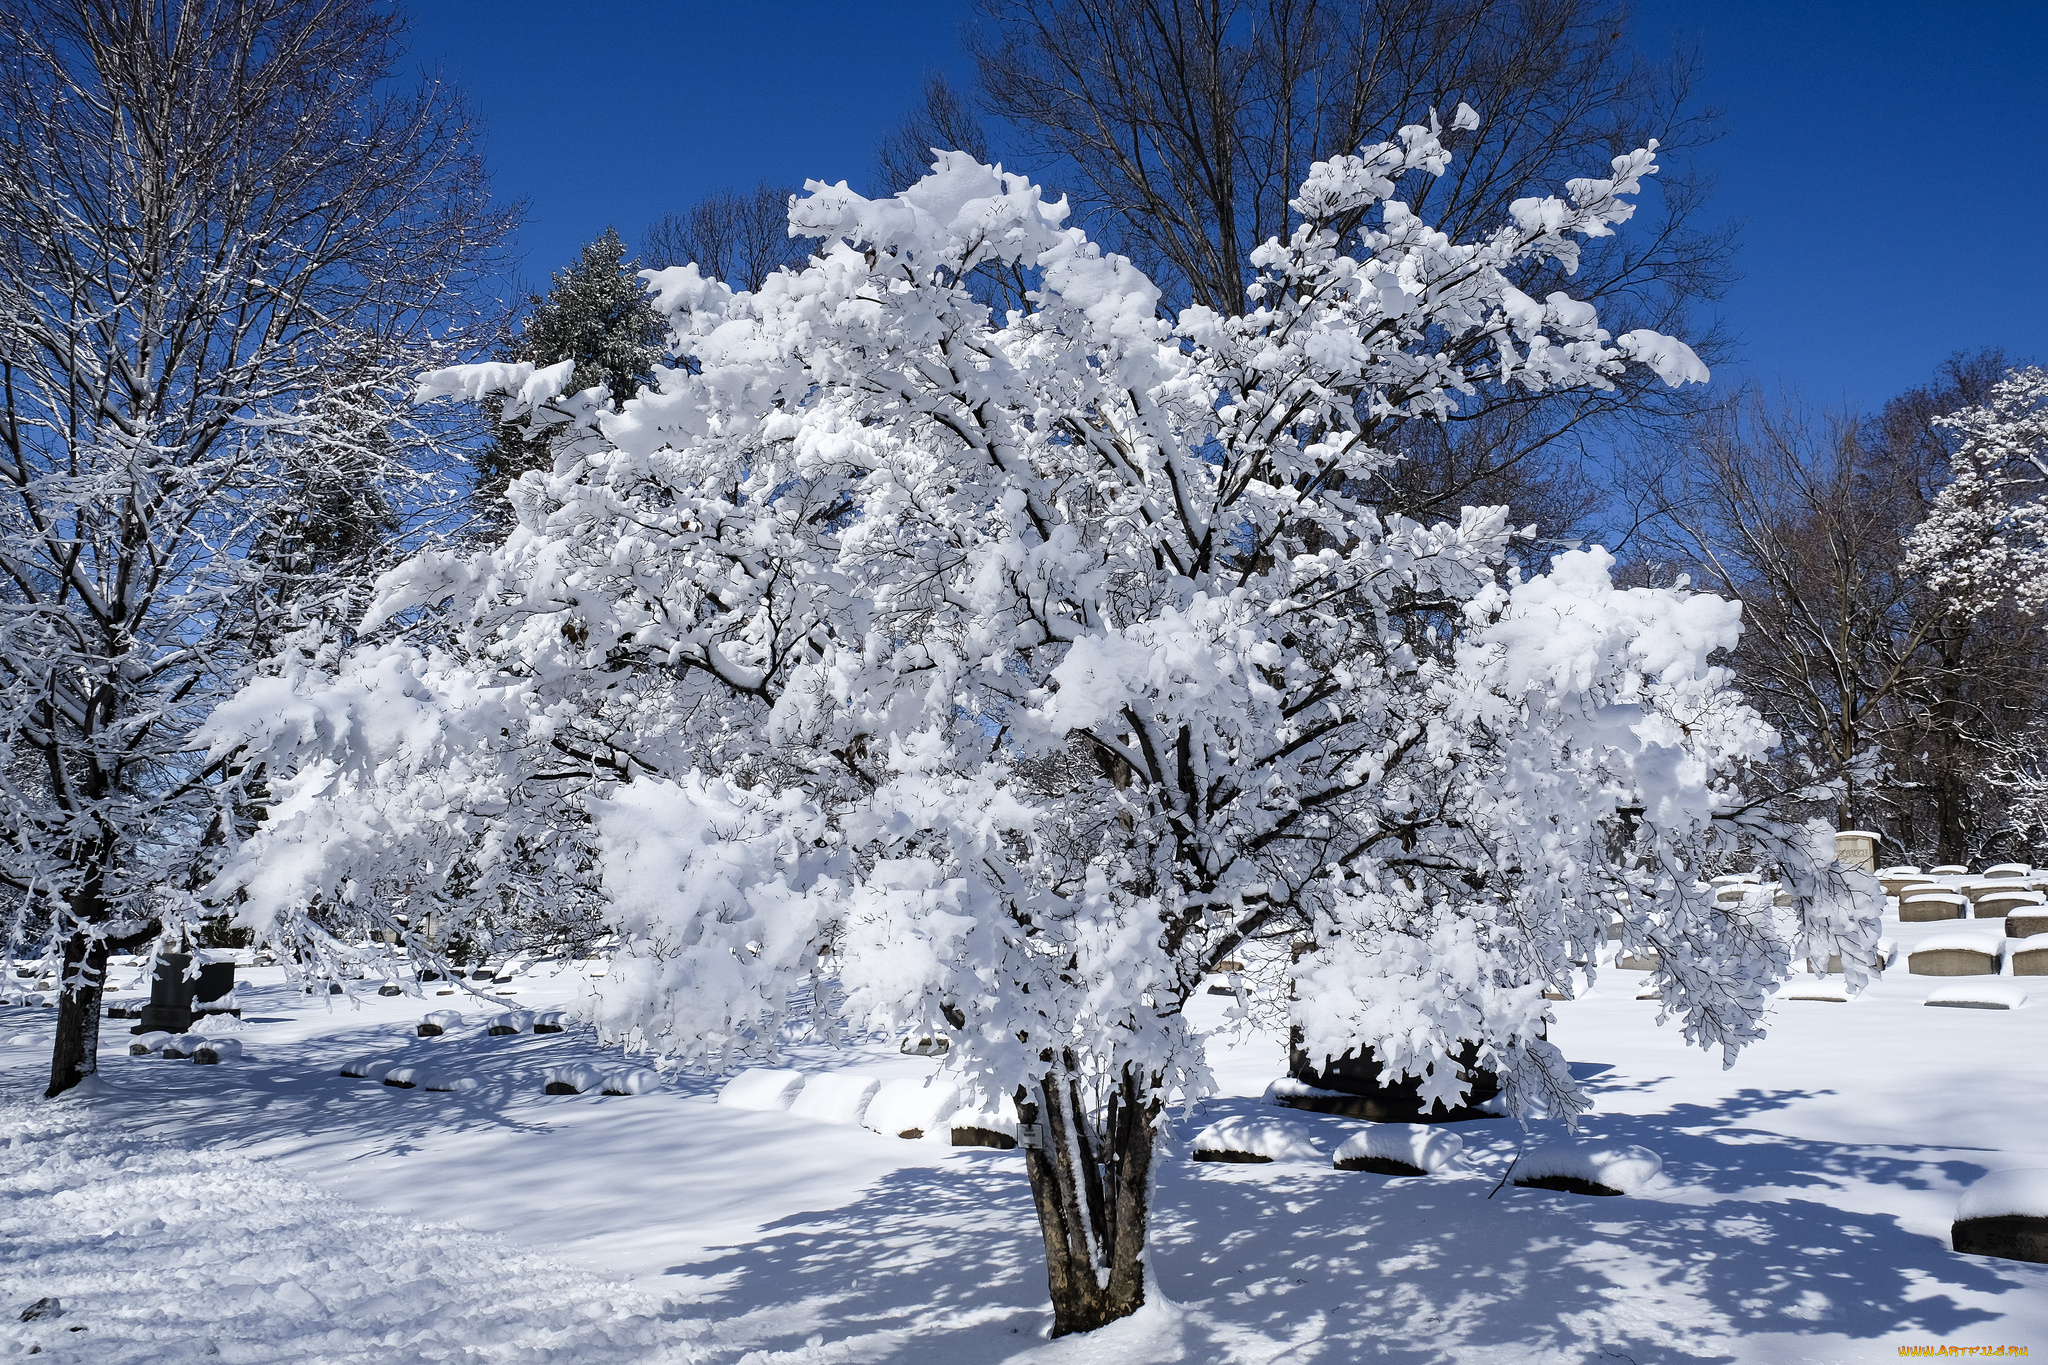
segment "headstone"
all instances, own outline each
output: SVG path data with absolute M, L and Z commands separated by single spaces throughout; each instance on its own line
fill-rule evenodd
M 1425 1106 L 1420 1096 L 1421 1078 L 1412 1076 L 1391 1083 L 1382 1081 L 1380 1065 L 1370 1049 L 1355 1050 L 1335 1059 L 1326 1059 L 1320 1069 L 1300 1047 L 1290 1045 L 1290 1076 L 1308 1086 L 1337 1096 L 1288 1097 L 1279 1102 L 1286 1107 L 1382 1122 L 1461 1122 L 1498 1117 L 1481 1107 L 1501 1093 L 1497 1076 L 1477 1066 L 1477 1044 L 1466 1044 L 1458 1059 L 1460 1076 L 1469 1083 L 1467 1103 L 1450 1110 L 1437 1101 Z
M 189 954 L 168 953 L 159 955 L 151 984 L 151 996 L 141 1015 L 141 1021 L 130 1030 L 134 1034 L 161 1032 L 177 1035 L 187 1032 L 196 1018 L 193 1006 L 197 981 L 186 978 L 185 971 L 192 961 Z
M 1946 891 L 1934 892 L 1910 893 L 1899 902 L 1899 920 L 1908 923 L 1961 919 L 1967 899 L 1959 893 Z
M 2013 976 L 2048 976 L 2048 934 L 2020 941 L 2009 950 Z
M 2027 938 L 2037 934 L 2048 933 L 2048 906 L 2035 911 L 2012 910 L 2006 917 L 2006 933 L 2009 938 Z
M 955 1126 L 950 1129 L 951 1145 L 957 1147 L 981 1147 L 1002 1150 L 1011 1150 L 1017 1146 L 1017 1140 L 1009 1134 L 988 1128 L 976 1126 Z
M 227 1014 L 240 1018 L 242 1011 L 233 996 L 235 983 L 236 963 L 230 960 L 201 961 L 198 979 L 194 984 L 192 1009 L 196 1015 Z
M 1881 836 L 1873 832 L 1850 830 L 1836 833 L 1836 860 L 1844 865 L 1872 872 L 1876 871 L 1876 850 Z
M 1944 937 L 1924 943 L 1908 954 L 1908 972 L 1913 975 L 1946 977 L 1992 975 L 1998 974 L 2002 940 L 1986 943 L 1951 941 Z
M 1990 1256 L 2019 1261 L 2048 1264 L 2048 1218 L 2019 1215 L 2004 1215 L 1958 1220 L 1952 1224 L 1952 1246 L 1957 1253 Z
M 2037 893 L 2027 892 L 1995 892 L 1974 898 L 1974 917 L 1981 919 L 2003 919 L 2015 911 L 2023 911 L 2029 908 L 2039 908 L 2041 903 Z
M 379 997 L 395 997 L 403 995 L 403 988 L 394 983 L 387 983 L 379 987 L 378 993 Z

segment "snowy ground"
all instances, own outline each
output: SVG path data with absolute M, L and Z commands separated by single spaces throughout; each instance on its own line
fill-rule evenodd
M 46 1073 L 51 1009 L 0 1009 L 0 1351 L 84 1361 L 1039 1362 L 1634 1361 L 1861 1361 L 1896 1356 L 1897 1345 L 2014 1345 L 2048 1353 L 2048 1268 L 1953 1254 L 1946 1237 L 1960 1191 L 1986 1171 L 2048 1164 L 2048 977 L 2017 1012 L 1924 1008 L 1936 980 L 1907 976 L 1902 964 L 1856 1003 L 1785 1001 L 1768 1040 L 1727 1071 L 1652 1022 L 1639 973 L 1607 972 L 1587 998 L 1558 1006 L 1553 1033 L 1597 1098 L 1588 1139 L 1642 1144 L 1663 1156 L 1665 1174 L 1639 1197 L 1591 1198 L 1494 1185 L 1520 1146 L 1562 1136 L 1499 1122 L 1462 1125 L 1470 1169 L 1406 1181 L 1312 1164 L 1216 1165 L 1164 1159 L 1155 1240 L 1164 1307 L 1091 1338 L 1047 1344 L 1041 1254 L 1018 1159 L 715 1106 L 716 1083 L 686 1079 L 641 1097 L 543 1096 L 544 1067 L 600 1057 L 586 1033 L 485 1038 L 477 999 L 377 999 L 335 1006 L 285 986 L 277 970 L 244 972 L 246 1059 L 217 1067 L 121 1055 L 117 1020 L 95 1093 L 49 1106 L 34 1098 Z M 1297 1118 L 1328 1154 L 1357 1124 L 1260 1108 L 1256 1096 L 1282 1068 L 1270 1041 L 1216 1047 L 1225 1093 L 1176 1125 L 1180 1137 L 1231 1113 Z M 399 1090 L 335 1075 L 341 1060 L 367 1053 L 480 1082 L 466 1094 Z M 931 1062 L 870 1050 L 800 1053 L 795 1066 L 923 1074 Z M 525 979 L 506 1006 L 569 1007 L 590 983 L 566 973 Z M 425 1010 L 456 1006 L 471 1022 L 440 1039 L 410 1036 Z M 18 1323 L 18 1310 L 50 1295 L 63 1315 Z M 1953 925 L 1892 926 L 1903 946 Z

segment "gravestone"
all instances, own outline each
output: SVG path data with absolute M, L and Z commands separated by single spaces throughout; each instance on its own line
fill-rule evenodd
M 1910 892 L 1900 901 L 1898 915 L 1902 923 L 1931 922 L 1962 918 L 1967 899 L 1959 893 L 1943 891 L 1915 894 Z
M 1957 1253 L 1990 1256 L 2026 1262 L 2048 1263 L 2048 1218 L 2019 1215 L 2001 1215 L 1957 1220 L 1952 1225 L 1952 1246 Z
M 1463 1122 L 1499 1117 L 1480 1107 L 1500 1094 L 1498 1077 L 1477 1066 L 1477 1045 L 1467 1043 L 1457 1058 L 1460 1076 L 1470 1085 L 1466 1104 L 1448 1110 L 1440 1101 L 1425 1105 L 1420 1096 L 1421 1078 L 1413 1076 L 1389 1083 L 1382 1080 L 1380 1064 L 1370 1049 L 1355 1050 L 1335 1059 L 1327 1059 L 1319 1069 L 1298 1045 L 1289 1045 L 1290 1076 L 1308 1086 L 1337 1095 L 1283 1097 L 1277 1101 L 1284 1107 L 1365 1119 L 1374 1122 L 1429 1123 Z
M 1836 847 L 1836 860 L 1844 865 L 1872 872 L 1876 871 L 1876 849 L 1881 836 L 1872 832 L 1851 830 L 1838 832 L 1835 837 Z
M 151 984 L 150 1002 L 143 1007 L 139 1023 L 131 1028 L 131 1034 L 162 1032 L 179 1035 L 187 1032 L 197 1017 L 193 1007 L 198 980 L 186 978 L 186 970 L 191 962 L 191 955 L 170 953 L 159 955 Z
M 227 1014 L 238 1018 L 242 1015 L 241 1007 L 233 1002 L 232 994 L 235 985 L 236 963 L 231 960 L 221 961 L 202 961 L 199 968 L 199 978 L 194 984 L 192 1009 L 196 1015 Z

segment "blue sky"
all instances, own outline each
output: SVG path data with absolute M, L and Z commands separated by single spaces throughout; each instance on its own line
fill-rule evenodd
M 1863 410 L 1924 379 L 1950 351 L 1998 344 L 2015 356 L 2048 360 L 2048 78 L 2048 6 L 2013 3 L 1938 5 L 1640 1 L 1635 30 L 1646 48 L 1695 39 L 1704 54 L 1703 98 L 1727 108 L 1726 135 L 1700 158 L 1717 179 L 1714 212 L 1742 223 L 1738 282 L 1720 309 L 1741 342 L 1741 363 L 1716 375 L 1794 389 L 1811 403 Z M 610 223 L 632 242 L 650 220 L 720 188 L 813 177 L 865 184 L 876 143 L 916 100 L 924 72 L 938 67 L 967 82 L 957 34 L 972 12 L 966 2 L 736 5 L 654 0 L 587 0 L 573 7 L 522 0 L 411 0 L 414 63 L 440 68 L 468 91 L 488 124 L 490 159 L 498 192 L 530 204 L 520 242 L 527 279 L 540 282 Z

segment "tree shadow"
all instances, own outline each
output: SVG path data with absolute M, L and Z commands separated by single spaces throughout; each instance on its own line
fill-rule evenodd
M 1495 1184 L 1524 1135 L 1506 1121 L 1457 1125 L 1478 1158 L 1464 1174 L 1402 1180 L 1304 1165 L 1195 1165 L 1170 1145 L 1162 1151 L 1152 1242 L 1157 1285 L 1181 1309 L 1172 1332 L 1100 1356 L 1077 1341 L 1047 1345 L 1042 1249 L 1020 1160 L 992 1152 L 935 1169 L 898 1170 L 843 1207 L 772 1222 L 755 1241 L 670 1270 L 684 1313 L 710 1317 L 715 1341 L 730 1351 L 896 1362 L 1100 1359 L 1241 1362 L 1388 1360 L 1722 1361 L 1736 1358 L 1741 1339 L 1758 1334 L 1844 1344 L 1906 1333 L 1935 1342 L 1998 1318 L 1978 1297 L 2048 1290 L 2044 1269 L 1961 1256 L 1890 1214 L 1851 1211 L 1812 1197 L 1744 1198 L 1742 1190 L 1847 1179 L 1925 1188 L 1931 1163 L 1880 1148 L 1804 1141 L 1744 1126 L 1747 1119 L 1804 1098 L 1804 1092 L 1746 1090 L 1721 1105 L 1602 1120 L 1598 1139 L 1650 1145 L 1702 1204 L 1651 1198 L 1586 1198 Z M 1232 1112 L 1301 1119 L 1329 1151 L 1355 1123 L 1268 1109 L 1249 1099 L 1212 1101 L 1177 1127 L 1184 1131 Z M 1959 1182 L 1979 1173 L 1967 1160 L 1934 1163 Z

